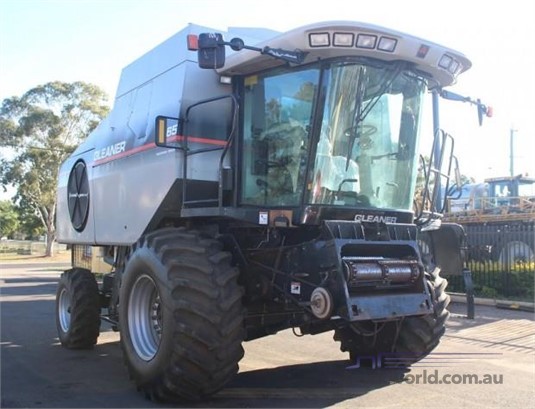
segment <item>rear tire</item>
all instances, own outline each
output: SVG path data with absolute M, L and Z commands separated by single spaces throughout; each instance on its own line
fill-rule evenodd
M 438 344 L 445 331 L 445 324 L 449 315 L 447 308 L 450 301 L 449 295 L 445 291 L 448 282 L 439 275 L 439 268 L 427 274 L 427 283 L 433 303 L 433 313 L 423 316 L 413 316 L 404 318 L 396 340 L 396 324 L 392 322 L 385 323 L 375 338 L 372 334 L 374 328 L 371 322 L 355 324 L 335 330 L 334 339 L 341 343 L 341 352 L 349 352 L 351 361 L 355 363 L 359 356 L 376 357 L 380 354 L 390 353 L 399 354 L 403 362 L 407 364 L 419 361 L 431 352 Z
M 507 269 L 510 270 L 519 262 L 524 263 L 529 263 L 535 260 L 535 254 L 528 244 L 522 241 L 512 241 L 504 244 L 499 253 L 498 262 Z
M 230 265 L 232 255 L 221 250 L 223 246 L 216 240 L 204 237 L 201 233 L 184 229 L 166 228 L 142 237 L 134 247 L 126 265 L 121 287 L 119 311 L 121 334 L 121 343 L 129 373 L 139 389 L 149 398 L 156 401 L 197 400 L 215 393 L 231 380 L 238 371 L 238 363 L 243 356 L 242 342 L 244 337 L 242 297 L 243 293 L 237 282 L 238 270 Z
M 58 284 L 56 296 L 56 322 L 59 340 L 63 346 L 72 349 L 88 349 L 93 347 L 96 343 L 99 335 L 100 323 L 100 310 L 98 286 L 95 277 L 90 271 L 79 268 L 75 268 L 63 273 Z

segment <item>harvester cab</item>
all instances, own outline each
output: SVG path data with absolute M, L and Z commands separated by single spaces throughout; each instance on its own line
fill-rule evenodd
M 221 388 L 236 373 L 244 342 L 290 328 L 305 335 L 334 330 L 334 337 L 352 358 L 401 352 L 408 363 L 422 358 L 438 344 L 448 316 L 446 282 L 438 272 L 460 273 L 462 229 L 437 223 L 441 217 L 433 202 L 440 195 L 430 185 L 439 186 L 451 173 L 453 137 L 438 129 L 438 97 L 463 98 L 443 90 L 472 65 L 461 53 L 419 38 L 377 26 L 352 22 L 330 22 L 308 25 L 282 34 L 266 30 L 240 29 L 223 36 L 192 25 L 124 69 L 112 112 L 62 166 L 58 192 L 58 234 L 60 241 L 73 244 L 73 267 L 60 280 L 57 305 L 58 329 L 62 344 L 72 348 L 89 347 L 97 341 L 99 315 L 121 331 L 121 341 L 130 373 L 139 388 L 157 399 L 206 397 Z M 434 97 L 435 141 L 422 195 L 432 205 L 415 215 L 413 205 L 419 162 L 419 144 L 424 96 L 430 90 Z M 85 257 L 87 245 L 108 264 L 108 271 L 97 271 Z M 425 234 L 430 256 L 424 258 L 419 244 Z M 91 272 L 105 273 L 98 286 Z M 240 39 L 257 36 L 255 43 Z M 487 108 L 477 101 L 480 114 Z
M 187 157 L 198 152 L 189 153 L 188 141 L 199 137 L 178 136 L 192 134 L 207 120 L 206 115 L 198 115 L 196 121 L 190 118 L 190 109 L 228 99 L 227 121 L 222 123 L 219 130 L 212 128 L 211 132 L 225 135 L 226 145 L 214 149 L 221 149 L 228 160 L 220 160 L 218 207 L 255 206 L 265 208 L 287 207 L 288 211 L 281 210 L 287 226 L 319 222 L 318 214 L 327 212 L 325 219 L 331 219 L 332 207 L 336 207 L 336 218 L 362 220 L 366 221 L 411 222 L 418 157 L 419 134 L 425 93 L 429 90 L 446 99 L 467 102 L 477 105 L 480 124 L 484 115 L 491 116 L 491 110 L 482 103 L 443 89 L 471 64 L 461 55 L 455 57 L 445 52 L 437 68 L 443 82 L 424 74 L 421 67 L 403 58 L 425 60 L 430 48 L 423 42 L 414 56 L 397 50 L 409 45 L 404 43 L 398 47 L 398 39 L 383 36 L 359 34 L 356 42 L 354 33 L 334 32 L 331 39 L 328 32 L 309 32 L 307 38 L 298 45 L 309 50 L 247 46 L 240 37 L 225 41 L 220 33 L 191 34 L 187 36 L 188 49 L 196 52 L 199 68 L 218 70 L 220 81 L 233 87 L 234 93 L 197 102 L 188 108 L 184 118 L 158 117 L 156 121 L 156 146 L 185 150 L 184 172 L 187 173 Z M 427 176 L 422 201 L 432 201 L 428 208 L 440 212 L 441 208 L 433 188 L 449 182 L 449 175 L 458 170 L 451 135 L 437 129 L 429 162 L 424 164 Z M 342 54 L 340 49 L 346 42 L 355 48 L 353 62 L 347 54 L 328 63 L 320 55 Z M 235 54 L 231 56 L 226 67 L 226 46 L 235 51 L 248 50 L 259 54 L 254 63 Z M 270 218 L 244 211 L 242 215 L 251 221 L 266 225 Z M 435 211 L 416 214 L 422 225 L 441 216 Z M 182 206 L 189 207 L 184 188 Z M 363 214 L 356 214 L 353 209 L 366 209 Z M 269 69 L 258 72 L 263 63 Z M 323 62 L 306 65 L 307 60 Z M 193 204 L 198 207 L 203 205 L 198 201 Z M 232 197 L 228 191 L 236 191 Z

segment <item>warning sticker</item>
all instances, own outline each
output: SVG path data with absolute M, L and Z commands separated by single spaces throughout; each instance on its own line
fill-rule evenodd
M 291 289 L 290 287 L 291 294 L 300 294 L 301 283 L 299 282 L 291 282 Z
M 268 212 L 259 212 L 259 216 L 258 223 L 261 225 L 267 225 L 268 223 L 269 218 L 268 216 Z

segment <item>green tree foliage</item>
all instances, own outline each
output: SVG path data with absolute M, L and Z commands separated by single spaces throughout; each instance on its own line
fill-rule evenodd
M 56 186 L 60 164 L 73 152 L 76 147 L 98 124 L 108 111 L 106 94 L 97 86 L 81 82 L 68 83 L 58 82 L 52 82 L 33 88 L 20 97 L 12 97 L 4 100 L 0 112 L 0 146 L 5 153 L 0 161 L 0 182 L 3 187 L 13 185 L 16 189 L 15 199 L 24 209 L 32 209 L 46 230 L 47 240 L 47 255 L 52 255 L 55 231 Z
M 20 224 L 19 231 L 26 240 L 37 240 L 42 236 L 46 234 L 46 230 L 40 219 L 36 214 L 33 208 L 21 201 L 21 205 L 17 206 L 17 210 L 19 215 Z
M 14 233 L 18 231 L 20 224 L 19 216 L 17 211 L 15 207 L 11 201 L 0 201 L 0 237 L 4 237 L 12 238 Z

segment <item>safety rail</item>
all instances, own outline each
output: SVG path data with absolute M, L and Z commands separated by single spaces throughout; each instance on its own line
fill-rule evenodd
M 190 150 L 188 133 L 184 132 L 185 135 L 182 149 L 184 153 L 182 168 L 183 175 L 182 198 L 182 205 L 183 209 L 189 206 L 206 206 L 210 207 L 216 205 L 221 207 L 223 199 L 223 171 L 224 159 L 228 153 L 229 149 L 233 142 L 236 133 L 237 125 L 238 100 L 234 94 L 230 94 L 206 99 L 197 102 L 189 106 L 186 111 L 183 123 L 186 127 L 190 119 L 190 113 L 192 109 L 202 105 L 226 99 L 230 99 L 232 105 L 231 124 L 229 133 L 226 139 L 226 144 L 222 146 L 200 149 Z M 219 179 L 218 184 L 217 197 L 208 199 L 194 200 L 187 200 L 188 171 L 188 157 L 194 155 L 213 151 L 222 150 L 222 154 L 219 161 Z
M 441 190 L 444 185 L 445 191 L 448 191 L 450 184 L 450 178 L 452 167 L 458 168 L 457 158 L 453 155 L 454 149 L 454 137 L 441 129 L 437 129 L 434 134 L 433 143 L 430 157 L 427 163 L 422 155 L 420 158 L 424 180 L 423 190 L 419 196 L 415 201 L 415 222 L 419 225 L 424 225 L 435 219 L 440 218 L 446 206 L 446 201 L 441 199 Z

